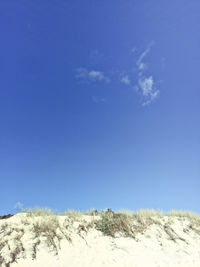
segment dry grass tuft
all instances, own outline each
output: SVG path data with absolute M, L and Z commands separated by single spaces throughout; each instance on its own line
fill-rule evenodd
M 90 209 L 92 210 L 88 210 L 84 212 L 84 216 L 85 215 L 97 216 L 99 213 L 97 209 Z
M 29 217 L 44 216 L 46 216 L 53 215 L 53 211 L 52 213 L 51 209 L 47 208 L 43 208 L 35 207 L 36 208 L 28 209 L 27 209 L 21 213 L 26 213 L 26 216 Z
M 115 237 L 116 233 L 120 233 L 128 237 L 135 237 L 133 232 L 132 225 L 132 219 L 129 215 L 121 213 L 115 213 L 111 211 L 106 211 L 108 212 L 101 213 L 101 219 L 95 221 L 96 229 L 101 231 L 106 235 L 113 237 Z
M 59 223 L 58 219 L 54 216 L 50 216 L 49 218 L 44 218 L 46 219 L 39 220 L 34 223 L 33 224 L 33 231 L 36 235 L 37 237 L 44 234 L 44 233 L 48 233 L 54 231 L 59 227 Z
M 195 219 L 200 219 L 200 216 L 193 212 L 188 211 L 184 211 L 178 210 L 180 211 L 174 210 L 170 210 L 172 211 L 169 211 L 167 215 L 170 216 L 175 217 L 186 218 L 193 219 L 197 220 Z
M 25 250 L 21 241 L 21 239 L 24 234 L 24 229 L 22 228 L 11 227 L 13 226 L 7 223 L 5 223 L 1 225 L 1 230 L 0 235 L 2 242 L 0 242 L 0 266 L 3 266 L 4 263 L 4 265 L 9 267 L 11 263 L 17 262 L 17 258 L 20 258 L 20 254 L 22 257 Z M 6 261 L 3 255 L 3 251 L 10 251 L 10 255 L 7 256 L 9 256 Z M 11 249 L 11 244 L 13 244 L 14 243 L 14 248 L 12 247 Z M 13 243 L 11 242 L 13 239 L 14 241 Z M 9 236 L 14 235 L 11 237 Z
M 67 216 L 74 220 L 75 220 L 81 217 L 82 215 L 83 214 L 79 211 L 72 210 L 68 210 L 63 213 L 62 214 L 62 215 Z
M 61 235 L 57 233 L 57 231 L 60 227 L 59 222 L 56 216 L 49 216 L 49 217 L 33 223 L 33 229 L 32 229 L 36 239 L 40 239 L 38 238 L 43 237 L 46 239 L 46 243 L 49 248 L 51 248 L 56 251 L 56 255 L 57 254 L 60 240 L 62 239 L 62 237 Z M 59 242 L 56 242 L 56 238 L 57 240 Z
M 163 213 L 161 211 L 157 211 L 153 209 L 151 210 L 138 210 L 136 213 L 137 218 L 138 218 L 142 220 L 147 220 L 151 218 L 155 218 L 155 217 L 160 219 L 163 218 Z

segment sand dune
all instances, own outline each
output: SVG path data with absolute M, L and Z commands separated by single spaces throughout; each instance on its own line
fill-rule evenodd
M 75 213 L 70 213 L 63 215 L 24 213 L 19 213 L 14 216 L 7 219 L 0 220 L 0 266 L 4 267 L 41 267 L 90 267 L 109 267 L 150 267 L 200 267 L 200 220 L 199 216 L 179 215 L 161 215 L 160 213 L 142 212 L 134 215 L 123 213 L 103 212 L 101 213 L 88 215 Z

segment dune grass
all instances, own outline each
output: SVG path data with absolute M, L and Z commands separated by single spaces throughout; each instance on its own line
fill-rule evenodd
M 187 218 L 190 223 L 190 227 L 197 233 L 200 233 L 200 216 L 192 212 L 188 211 L 179 211 L 173 210 L 165 214 L 162 211 L 153 209 L 149 210 L 139 210 L 135 212 L 130 211 L 126 210 L 121 210 L 117 212 L 114 212 L 110 209 L 99 211 L 94 209 L 87 211 L 83 212 L 72 210 L 68 210 L 64 212 L 60 213 L 56 213 L 52 211 L 48 208 L 39 208 L 38 207 L 31 209 L 24 209 L 20 212 L 26 214 L 27 218 L 41 217 L 45 218 L 43 232 L 45 228 L 49 231 L 48 224 L 51 225 L 51 230 L 57 226 L 57 228 L 62 228 L 57 224 L 55 223 L 56 219 L 55 216 L 67 216 L 69 221 L 68 222 L 68 226 L 76 221 L 82 222 L 83 228 L 85 229 L 93 227 L 100 231 L 106 235 L 113 237 L 118 233 L 120 233 L 125 236 L 134 237 L 139 233 L 143 233 L 150 225 L 156 224 L 162 226 L 161 220 L 165 217 L 169 218 L 166 224 L 165 222 L 164 228 L 168 235 L 170 234 L 172 240 L 172 231 L 170 226 L 173 222 L 173 218 L 178 218 L 182 219 Z M 92 223 L 88 226 L 84 223 L 83 215 L 92 216 Z M 28 221 L 24 219 L 22 222 L 28 225 Z M 34 228 L 39 229 L 38 225 Z M 79 231 L 81 228 L 79 226 Z M 98 216 L 98 219 L 95 217 Z
M 9 267 L 11 263 L 16 262 L 18 258 L 24 256 L 25 251 L 22 240 L 24 235 L 27 232 L 32 234 L 32 259 L 35 259 L 40 245 L 45 243 L 49 250 L 58 254 L 61 240 L 66 240 L 72 244 L 72 234 L 78 234 L 81 238 L 85 238 L 90 229 L 94 229 L 101 232 L 105 235 L 114 238 L 122 236 L 137 239 L 138 234 L 142 235 L 153 225 L 157 225 L 159 229 L 163 231 L 169 239 L 175 242 L 180 241 L 186 242 L 186 240 L 178 234 L 176 232 L 173 228 L 174 221 L 187 219 L 188 223 L 187 227 L 183 229 L 183 233 L 187 234 L 192 231 L 196 234 L 200 235 L 200 216 L 194 213 L 187 211 L 177 211 L 173 210 L 165 214 L 163 212 L 154 210 L 139 210 L 135 212 L 124 210 L 115 212 L 110 209 L 99 211 L 94 209 L 84 212 L 70 210 L 60 213 L 56 213 L 47 208 L 38 208 L 38 207 L 31 209 L 24 209 L 17 213 L 17 216 L 21 214 L 24 216 L 19 217 L 21 223 L 16 224 L 12 224 L 12 218 L 10 219 L 0 220 L 0 266 Z M 10 250 L 10 258 L 5 260 L 4 254 Z M 11 249 L 11 239 L 14 240 L 15 246 Z M 58 216 L 62 216 L 63 219 L 60 222 Z

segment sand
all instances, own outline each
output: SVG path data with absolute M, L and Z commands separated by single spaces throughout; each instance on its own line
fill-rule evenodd
M 42 226 L 44 221 L 48 222 L 51 216 L 41 217 L 43 216 L 27 217 L 22 212 L 6 220 L 0 220 L 0 244 L 5 244 L 3 247 L 0 245 L 0 258 L 2 267 L 42 267 L 102 267 L 185 267 L 200 267 L 200 234 L 189 226 L 192 224 L 188 218 L 182 218 L 174 217 L 173 219 L 166 216 L 159 219 L 159 224 L 151 224 L 144 232 L 136 234 L 136 238 L 126 237 L 119 233 L 114 238 L 110 236 L 106 236 L 100 231 L 92 227 L 85 231 L 83 226 L 95 219 L 99 219 L 99 216 L 87 216 L 85 215 L 73 220 L 69 219 L 69 216 L 56 216 L 54 223 L 59 222 L 60 228 L 67 237 L 63 235 L 60 241 L 54 236 L 52 244 L 47 245 L 46 238 L 41 232 L 37 235 L 35 234 L 36 228 L 33 228 L 34 223 L 38 222 Z M 164 230 L 164 225 L 170 221 L 171 232 L 176 239 L 171 239 L 169 234 Z M 56 234 L 61 236 L 61 232 L 57 231 Z M 34 247 L 38 240 L 41 243 Z M 7 222 L 7 226 L 2 227 Z M 67 236 L 70 236 L 70 240 L 68 240 Z

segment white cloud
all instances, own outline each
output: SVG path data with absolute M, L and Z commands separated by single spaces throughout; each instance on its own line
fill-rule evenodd
M 138 82 L 143 94 L 143 96 L 148 97 L 151 93 L 153 89 L 153 82 L 154 84 L 153 79 L 151 75 L 150 77 L 142 79 L 141 80 L 140 78 Z
M 145 60 L 153 45 L 155 44 L 153 40 L 140 55 L 136 47 L 132 48 L 131 52 L 139 56 L 136 62 L 136 67 L 131 71 L 116 71 L 110 72 L 109 77 L 102 71 L 97 70 L 92 68 L 90 70 L 86 68 L 80 68 L 76 70 L 76 78 L 84 81 L 91 82 L 101 82 L 108 83 L 112 81 L 116 78 L 122 83 L 130 88 L 130 87 L 136 90 L 138 94 L 142 97 L 142 105 L 144 106 L 148 105 L 154 101 L 158 96 L 160 92 L 156 87 L 154 81 L 153 76 L 146 72 L 147 68 L 149 64 Z M 95 103 L 104 102 L 107 100 L 96 96 L 92 96 L 92 99 Z M 98 50 L 94 50 L 91 54 L 91 59 L 101 58 L 100 57 Z M 131 76 L 132 72 L 136 73 L 136 77 Z M 135 84 L 132 83 L 135 81 Z
M 159 90 L 156 90 L 154 83 L 153 77 L 151 76 L 147 77 L 149 78 L 143 77 L 145 78 L 140 78 L 138 81 L 138 85 L 144 99 L 143 105 L 145 105 L 149 104 L 157 98 L 159 93 Z
M 125 84 L 128 85 L 130 85 L 131 82 L 129 76 L 127 75 L 125 75 L 121 77 L 120 81 Z
M 140 56 L 136 63 L 137 67 L 138 65 L 138 70 L 141 71 L 145 70 L 147 68 L 147 64 L 143 62 L 143 60 L 147 55 L 150 51 L 152 46 L 154 45 L 154 41 L 152 41 L 145 50 Z
M 105 77 L 103 73 L 104 72 L 98 71 L 93 71 L 95 70 L 88 72 L 88 74 L 89 78 L 96 81 L 97 80 L 101 81 L 105 79 Z
M 77 68 L 77 73 L 76 78 L 83 79 L 95 82 L 96 81 L 101 81 L 110 82 L 110 79 L 108 77 L 107 78 L 103 72 L 94 70 L 89 71 L 88 69 L 84 68 L 79 68 L 78 70 Z
M 141 93 L 143 100 L 143 101 L 142 105 L 144 106 L 149 104 L 157 98 L 159 93 L 159 90 L 156 89 L 154 81 L 152 76 L 147 77 L 145 74 L 145 70 L 147 69 L 147 64 L 148 63 L 144 62 L 144 59 L 150 51 L 152 46 L 154 45 L 154 41 L 152 41 L 140 56 L 137 61 L 136 64 L 138 68 L 138 84 L 134 87 Z
M 150 47 L 148 47 L 140 56 L 137 62 L 136 63 L 139 69 L 139 70 L 143 70 L 145 68 L 146 64 L 142 62 L 143 60 L 147 55 L 150 51 Z

